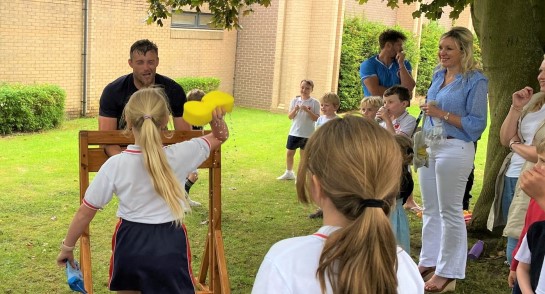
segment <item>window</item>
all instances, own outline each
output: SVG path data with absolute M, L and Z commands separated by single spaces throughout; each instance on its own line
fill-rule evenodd
M 220 30 L 222 28 L 215 28 L 211 23 L 213 15 L 211 13 L 195 12 L 184 12 L 180 11 L 172 14 L 171 23 L 171 28 L 201 29 Z

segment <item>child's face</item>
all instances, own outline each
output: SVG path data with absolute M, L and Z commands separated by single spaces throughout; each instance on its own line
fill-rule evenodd
M 384 106 L 389 112 L 392 116 L 393 115 L 395 119 L 405 112 L 407 106 L 407 102 L 405 101 L 400 101 L 399 96 L 396 94 L 392 95 L 383 97 L 384 102 Z
M 330 103 L 322 102 L 320 105 L 321 112 L 325 115 L 328 116 L 334 115 L 338 107 L 336 107 L 332 104 Z
M 363 104 L 360 108 L 360 113 L 365 117 L 374 120 L 379 108 L 377 107 L 375 107 L 369 104 Z
M 302 97 L 306 98 L 310 97 L 310 95 L 312 91 L 313 90 L 311 85 L 305 82 L 302 82 L 300 85 L 300 93 Z

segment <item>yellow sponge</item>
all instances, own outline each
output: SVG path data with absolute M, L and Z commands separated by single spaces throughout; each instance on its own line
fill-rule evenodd
M 234 97 L 226 93 L 219 91 L 212 91 L 208 93 L 202 98 L 202 102 L 208 103 L 213 105 L 217 107 L 222 107 L 227 112 L 232 112 L 232 111 L 234 104 Z
M 212 114 L 213 110 L 217 107 L 222 107 L 227 112 L 232 112 L 234 104 L 234 100 L 233 96 L 223 92 L 219 91 L 211 91 L 203 97 L 201 102 L 197 101 L 189 101 L 184 104 L 184 108 L 183 119 L 190 124 L 196 126 L 203 126 L 209 123 L 212 119 Z
M 184 108 L 183 119 L 190 124 L 196 126 L 203 126 L 209 123 L 212 119 L 212 113 L 214 106 L 207 103 L 196 101 L 189 101 L 184 104 Z

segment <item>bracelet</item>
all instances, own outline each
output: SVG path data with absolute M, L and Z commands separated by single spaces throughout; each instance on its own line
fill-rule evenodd
M 521 142 L 519 141 L 513 141 L 509 143 L 509 148 L 512 152 L 513 151 L 512 146 L 514 144 L 521 144 Z
M 522 108 L 518 108 L 513 105 L 512 104 L 510 108 L 516 110 L 514 111 L 522 112 Z
M 64 240 L 65 241 L 64 239 L 61 243 L 60 248 L 63 251 L 73 251 L 75 248 L 75 246 L 68 246 L 64 244 Z

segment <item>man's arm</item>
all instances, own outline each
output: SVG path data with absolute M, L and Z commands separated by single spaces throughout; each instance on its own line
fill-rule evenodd
M 363 78 L 363 83 L 368 90 L 371 94 L 373 96 L 382 96 L 387 88 L 379 84 L 379 80 L 377 76 L 376 75 L 374 76 L 370 76 L 364 79 Z
M 408 70 L 403 62 L 399 64 L 400 67 L 399 72 L 401 83 L 402 86 L 406 88 L 407 88 L 411 93 L 414 88 L 416 84 L 416 83 L 412 76 Z
M 184 131 L 190 131 L 191 129 L 191 125 L 185 121 L 182 117 L 173 117 L 173 122 L 175 130 Z
M 414 88 L 416 84 L 411 74 L 411 66 L 409 62 L 405 60 L 405 53 L 406 52 L 402 51 L 398 53 L 397 52 L 396 58 L 399 68 L 399 75 L 401 83 L 401 86 L 407 88 L 411 93 Z
M 99 126 L 99 130 L 103 131 L 112 130 L 117 130 L 117 119 L 115 118 L 106 117 L 102 116 L 99 115 L 98 120 Z M 121 153 L 121 147 L 118 145 L 104 145 L 105 146 L 102 146 L 106 155 L 111 156 Z

